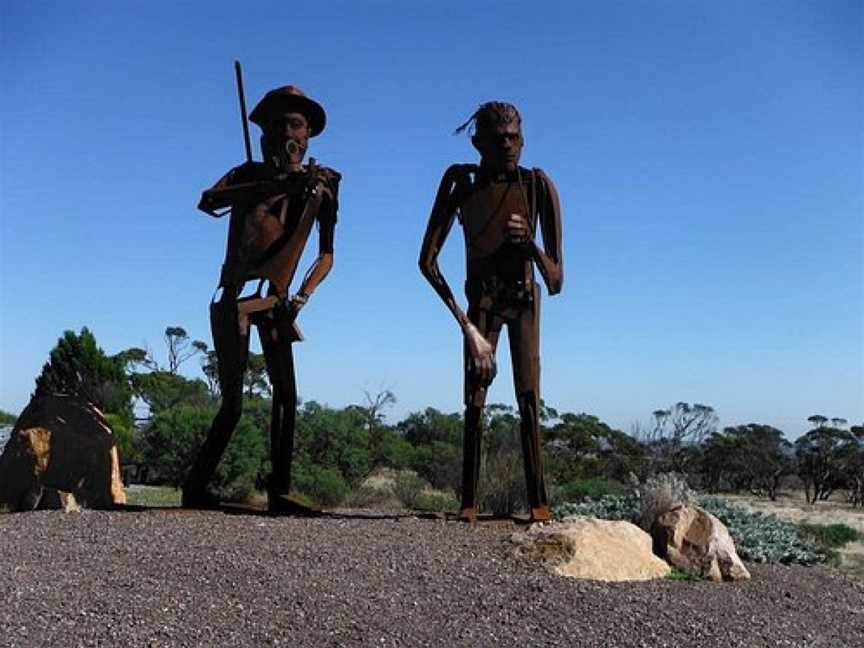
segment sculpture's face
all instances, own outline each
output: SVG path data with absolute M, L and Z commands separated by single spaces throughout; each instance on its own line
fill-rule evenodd
M 515 171 L 518 165 L 524 143 L 520 123 L 515 120 L 500 122 L 492 126 L 487 126 L 477 132 L 472 138 L 472 142 L 482 157 L 482 164 L 492 172 L 510 172 Z
M 292 170 L 298 170 L 307 151 L 310 131 L 307 119 L 300 113 L 290 112 L 282 114 L 273 115 L 269 121 L 262 142 L 265 158 L 272 161 L 277 168 Z

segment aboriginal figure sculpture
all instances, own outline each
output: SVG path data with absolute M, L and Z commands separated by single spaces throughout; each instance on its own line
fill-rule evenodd
M 296 407 L 297 400 L 292 345 L 303 339 L 295 319 L 333 265 L 339 173 L 318 165 L 312 158 L 304 165 L 309 139 L 322 133 L 326 120 L 324 109 L 293 85 L 269 91 L 248 117 L 262 129 L 261 146 L 264 162 L 251 161 L 239 65 L 237 70 L 248 162 L 230 171 L 202 195 L 198 208 L 217 218 L 230 213 L 226 254 L 217 291 L 209 309 L 222 401 L 206 439 L 183 485 L 183 506 L 209 508 L 217 503 L 207 488 L 241 414 L 244 371 L 247 365 L 250 327 L 256 325 L 273 391 L 270 438 L 272 470 L 268 485 L 268 501 L 271 512 L 289 512 L 295 508 L 286 496 L 290 490 Z M 316 222 L 318 227 L 319 252 L 294 295 L 289 292 L 300 258 Z M 241 296 L 248 281 L 258 284 L 253 294 Z
M 480 164 L 455 164 L 446 170 L 437 193 L 424 238 L 419 261 L 421 271 L 458 322 L 464 337 L 464 368 L 465 416 L 461 519 L 473 522 L 478 512 L 477 489 L 479 474 L 483 410 L 488 388 L 496 374 L 496 348 L 502 328 L 507 325 L 516 395 L 520 417 L 521 438 L 531 520 L 547 520 L 550 516 L 543 473 L 539 421 L 540 383 L 539 343 L 540 289 L 533 276 L 536 265 L 551 296 L 561 292 L 563 277 L 560 207 L 555 186 L 542 170 L 519 167 L 523 143 L 520 114 L 513 105 L 500 102 L 484 103 L 456 133 L 473 128 L 472 143 L 480 154 Z M 460 308 L 438 266 L 437 258 L 457 216 L 463 229 L 467 267 L 466 279 L 467 314 Z M 542 234 L 542 249 L 534 242 L 538 227 Z

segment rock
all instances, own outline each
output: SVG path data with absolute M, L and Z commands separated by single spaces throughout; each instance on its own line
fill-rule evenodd
M 101 412 L 95 407 L 67 396 L 53 395 L 33 398 L 16 422 L 12 435 L 0 456 L 0 504 L 13 511 L 32 510 L 36 508 L 62 508 L 73 510 L 77 503 L 93 508 L 109 508 L 126 502 L 120 475 L 119 458 L 110 428 Z M 72 506 L 56 491 L 73 494 Z
M 621 521 L 609 521 L 575 516 L 566 518 L 562 521 L 543 525 L 533 525 L 526 533 L 514 534 L 512 539 L 518 546 L 516 551 L 519 556 L 553 563 L 555 571 L 561 575 L 584 579 L 607 581 L 647 580 L 664 577 L 672 571 L 668 564 L 653 554 L 651 537 L 636 525 Z
M 698 507 L 681 505 L 659 516 L 652 526 L 655 553 L 689 574 L 719 582 L 723 580 L 732 581 L 750 579 L 750 574 L 738 556 L 734 543 L 726 527 L 717 517 Z

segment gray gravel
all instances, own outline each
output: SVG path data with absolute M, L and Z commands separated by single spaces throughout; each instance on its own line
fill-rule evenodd
M 864 582 L 828 568 L 748 565 L 754 580 L 739 584 L 661 581 L 647 583 L 607 584 L 566 579 L 512 556 L 506 528 L 470 528 L 457 523 L 422 519 L 278 518 L 210 512 L 85 512 L 78 514 L 41 512 L 0 516 L 0 646 L 265 646 L 639 646 L 817 646 L 826 648 L 864 646 Z

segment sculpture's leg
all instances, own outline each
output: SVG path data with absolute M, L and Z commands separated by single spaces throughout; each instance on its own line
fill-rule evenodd
M 226 290 L 220 300 L 210 305 L 211 327 L 218 364 L 221 399 L 221 405 L 211 425 L 207 438 L 199 451 L 197 458 L 183 485 L 183 505 L 187 507 L 211 507 L 218 503 L 207 492 L 206 488 L 215 471 L 242 413 L 243 376 L 248 359 L 248 330 L 242 335 L 239 329 L 236 299 Z
M 539 417 L 540 373 L 539 344 L 540 296 L 535 283 L 534 290 L 534 298 L 532 306 L 521 311 L 518 319 L 512 320 L 508 323 L 508 335 L 513 366 L 514 381 L 520 416 L 520 428 L 528 499 L 532 521 L 539 521 L 551 519 L 544 479 L 542 457 L 542 441 L 540 435 Z
M 288 495 L 291 485 L 291 467 L 293 455 L 297 397 L 292 345 L 288 331 L 292 321 L 284 311 L 271 312 L 272 317 L 263 318 L 259 326 L 259 333 L 268 373 L 273 390 L 270 436 L 270 445 L 272 472 L 268 486 L 268 498 L 271 512 L 281 512 L 279 495 Z
M 465 402 L 466 406 L 464 419 L 462 489 L 462 501 L 459 518 L 469 522 L 475 521 L 478 512 L 477 491 L 481 458 L 482 420 L 488 385 L 482 385 L 473 369 L 469 352 L 466 344 L 463 351 L 464 365 Z M 469 307 L 467 316 L 493 347 L 493 355 L 497 347 L 502 321 L 488 310 Z

